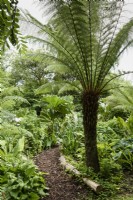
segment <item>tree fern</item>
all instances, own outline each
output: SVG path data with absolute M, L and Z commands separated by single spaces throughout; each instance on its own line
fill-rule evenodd
M 115 76 L 111 77 L 108 76 L 112 67 L 113 67 L 118 59 L 125 49 L 127 49 L 133 42 L 131 36 L 133 24 L 133 19 L 125 20 L 124 21 L 123 14 L 126 14 L 126 4 L 122 1 L 111 1 L 75 0 L 71 1 L 67 0 L 66 1 L 60 0 L 47 0 L 40 3 L 50 18 L 49 23 L 44 25 L 29 14 L 23 15 L 22 20 L 35 28 L 35 33 L 30 33 L 30 39 L 33 39 L 33 42 L 38 40 L 43 45 L 44 53 L 38 55 L 41 57 L 46 58 L 49 63 L 57 69 L 59 64 L 67 67 L 71 72 L 71 76 L 80 82 L 82 89 L 81 96 L 83 108 L 83 121 L 85 138 L 86 156 L 86 162 L 87 166 L 92 167 L 97 171 L 99 171 L 99 164 L 97 151 L 96 130 L 98 106 L 99 98 L 106 88 L 106 87 Z

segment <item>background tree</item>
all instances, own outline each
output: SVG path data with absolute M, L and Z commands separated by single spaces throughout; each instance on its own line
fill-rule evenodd
M 43 106 L 41 102 L 42 94 L 36 92 L 36 90 L 42 86 L 43 85 L 47 85 L 52 79 L 53 75 L 47 71 L 45 71 L 45 69 L 47 66 L 47 65 L 44 60 L 42 63 L 39 57 L 38 59 L 37 52 L 28 50 L 28 52 L 23 55 L 16 54 L 15 58 L 11 60 L 10 73 L 10 84 L 14 85 L 13 86 L 18 88 L 18 90 L 22 97 L 28 100 L 29 104 L 25 104 L 22 106 L 26 107 L 25 106 L 36 110 L 36 114 L 39 116 L 41 112 Z
M 110 76 L 110 71 L 124 50 L 132 44 L 131 33 L 133 25 L 133 19 L 126 21 L 122 20 L 125 2 L 121 1 L 98 1 L 88 0 L 90 1 L 82 0 L 67 1 L 59 0 L 50 0 L 39 2 L 43 6 L 44 4 L 45 13 L 49 14 L 49 24 L 45 25 L 36 20 L 34 17 L 27 13 L 26 14 L 23 20 L 32 25 L 36 28 L 36 34 L 31 34 L 34 42 L 38 41 L 41 44 L 47 44 L 47 49 L 44 48 L 44 54 L 40 54 L 40 57 L 46 57 L 50 64 L 54 65 L 56 69 L 57 66 L 70 72 L 73 77 L 77 80 L 79 80 L 82 87 L 81 95 L 81 99 L 83 110 L 83 121 L 85 141 L 86 157 L 86 165 L 93 168 L 96 172 L 100 170 L 97 148 L 97 135 L 96 131 L 98 107 L 100 97 L 107 89 L 108 91 L 107 85 L 109 85 L 110 81 L 117 77 L 118 75 Z

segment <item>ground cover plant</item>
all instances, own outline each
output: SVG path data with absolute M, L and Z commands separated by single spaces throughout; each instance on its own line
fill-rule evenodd
M 9 145 L 5 145 L 6 141 L 7 140 L 0 140 L 0 144 L 1 148 L 0 153 L 0 160 L 1 164 L 0 169 L 0 184 L 1 182 L 0 191 L 0 195 L 3 200 L 6 199 L 35 199 L 41 199 L 39 198 L 46 195 L 46 191 L 47 189 L 41 172 L 38 172 L 38 170 L 34 163 L 28 158 L 23 154 L 21 152 L 23 151 L 24 147 L 24 138 L 22 138 L 17 141 L 18 142 L 14 148 L 10 146 L 10 151 L 7 151 L 6 147 L 8 148 Z

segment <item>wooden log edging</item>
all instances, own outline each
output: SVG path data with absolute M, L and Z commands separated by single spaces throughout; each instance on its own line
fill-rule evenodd
M 94 181 L 87 178 L 82 178 L 83 182 L 88 186 L 95 192 L 97 193 L 97 194 L 101 192 L 103 188 L 102 187 L 101 185 L 95 182 Z M 66 160 L 64 156 L 62 154 L 59 159 L 61 164 L 63 167 L 64 168 L 69 171 L 74 173 L 76 175 L 80 176 L 81 174 L 74 166 L 66 162 Z

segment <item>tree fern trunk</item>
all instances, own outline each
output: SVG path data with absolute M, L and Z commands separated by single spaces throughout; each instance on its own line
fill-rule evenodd
M 86 91 L 84 92 L 83 93 L 82 99 L 83 109 L 83 122 L 85 139 L 85 143 L 86 159 L 86 163 L 87 167 L 92 167 L 96 173 L 97 172 L 100 171 L 99 161 L 98 159 L 97 142 L 97 134 L 96 130 L 97 122 L 98 104 L 99 95 L 92 91 Z

